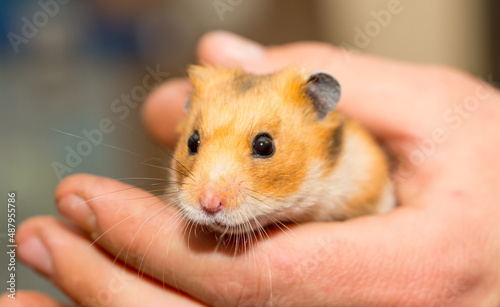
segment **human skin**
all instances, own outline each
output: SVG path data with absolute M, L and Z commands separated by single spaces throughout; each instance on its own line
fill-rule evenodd
M 397 161 L 394 174 L 399 206 L 388 214 L 368 216 L 341 222 L 289 225 L 286 231 L 275 230 L 244 253 L 232 254 L 223 249 L 215 250 L 209 235 L 200 233 L 195 237 L 185 233 L 182 221 L 173 217 L 177 210 L 146 192 L 111 179 L 89 175 L 74 175 L 61 182 L 56 191 L 56 203 L 61 214 L 77 226 L 73 227 L 51 217 L 34 217 L 24 222 L 17 231 L 19 258 L 52 281 L 78 303 L 102 296 L 105 290 L 115 290 L 116 276 L 126 269 L 124 286 L 103 298 L 108 306 L 174 306 L 206 304 L 220 306 L 246 306 L 269 305 L 282 306 L 500 306 L 500 191 L 497 187 L 500 176 L 500 96 L 497 90 L 478 79 L 450 68 L 411 64 L 351 53 L 328 45 L 308 42 L 266 48 L 228 33 L 214 32 L 204 36 L 197 47 L 201 63 L 225 66 L 241 66 L 249 72 L 266 73 L 291 65 L 300 65 L 327 72 L 336 77 L 342 86 L 341 110 L 357 120 L 379 139 Z M 151 94 L 143 111 L 146 125 L 157 141 L 172 149 L 176 142 L 175 126 L 184 115 L 183 106 L 191 90 L 187 80 L 173 80 L 162 85 Z M 20 292 L 14 306 L 33 306 L 26 302 L 37 294 Z M 423 161 L 414 158 L 434 137 L 434 148 L 423 155 Z M 449 113 L 460 116 L 461 121 L 450 119 Z M 12 303 L 3 295 L 0 305 Z M 53 301 L 43 306 L 59 306 Z M 479 102 L 471 107 L 472 100 Z

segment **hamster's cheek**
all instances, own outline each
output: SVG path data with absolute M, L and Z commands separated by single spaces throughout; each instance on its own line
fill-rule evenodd
M 298 192 L 302 184 L 306 178 L 309 162 L 307 161 L 305 152 L 300 145 L 296 146 L 291 145 L 283 148 L 278 147 L 274 156 L 264 161 L 255 161 L 253 176 L 254 189 L 260 194 L 273 199 L 286 199 Z

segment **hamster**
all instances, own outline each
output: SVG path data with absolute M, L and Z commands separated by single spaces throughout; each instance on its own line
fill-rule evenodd
M 189 70 L 189 77 L 194 87 L 192 95 L 186 106 L 188 117 L 179 125 L 180 139 L 173 155 L 171 175 L 176 183 L 176 203 L 186 218 L 199 225 L 204 225 L 217 232 L 225 234 L 247 233 L 262 229 L 267 225 L 290 221 L 295 222 L 343 220 L 361 215 L 386 212 L 396 204 L 385 155 L 371 136 L 358 124 L 336 109 L 340 94 L 340 85 L 332 76 L 321 72 L 307 74 L 292 67 L 269 75 L 251 75 L 238 68 L 227 69 L 204 66 L 192 66 Z

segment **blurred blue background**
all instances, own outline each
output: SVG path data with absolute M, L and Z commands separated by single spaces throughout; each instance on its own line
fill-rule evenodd
M 330 1 L 326 0 L 304 1 L 248 1 L 218 1 L 230 6 L 223 14 L 216 6 L 217 1 L 103 0 L 66 0 L 14 1 L 0 0 L 0 196 L 6 204 L 7 191 L 16 191 L 18 195 L 18 222 L 35 215 L 44 214 L 57 215 L 53 201 L 53 192 L 60 178 L 71 173 L 86 172 L 116 178 L 143 176 L 162 176 L 158 171 L 141 164 L 142 159 L 122 151 L 100 146 L 90 147 L 88 154 L 69 167 L 66 158 L 70 150 L 85 150 L 79 139 L 57 131 L 83 136 L 83 132 L 97 129 L 103 119 L 111 119 L 116 129 L 103 135 L 102 142 L 149 157 L 163 156 L 145 134 L 140 122 L 140 105 L 148 89 L 142 87 L 142 79 L 152 70 L 159 69 L 170 77 L 184 76 L 187 65 L 195 62 L 195 45 L 200 36 L 209 30 L 226 29 L 267 44 L 278 44 L 300 40 L 320 40 L 365 52 L 406 60 L 451 65 L 479 76 L 498 75 L 498 50 L 499 36 L 497 16 L 500 10 L 494 1 L 466 1 L 442 0 L 400 1 L 401 11 L 383 22 L 377 19 L 382 10 L 387 10 L 390 0 Z M 18 289 L 34 289 L 49 293 L 64 301 L 69 300 L 47 282 L 18 262 Z M 6 243 L 6 210 L 2 209 L 0 216 L 1 253 L 0 271 L 4 277 L 7 260 L 4 250 Z M 139 107 L 117 112 L 116 100 L 123 107 L 123 97 L 129 95 Z M 366 29 L 378 22 L 378 30 L 373 33 Z M 371 34 L 360 40 L 359 32 Z

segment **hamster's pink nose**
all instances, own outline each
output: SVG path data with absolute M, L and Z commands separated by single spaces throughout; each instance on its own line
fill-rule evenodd
M 210 191 L 205 191 L 201 196 L 199 200 L 201 207 L 206 213 L 213 214 L 218 212 L 222 210 L 224 204 L 222 199 L 216 192 Z

